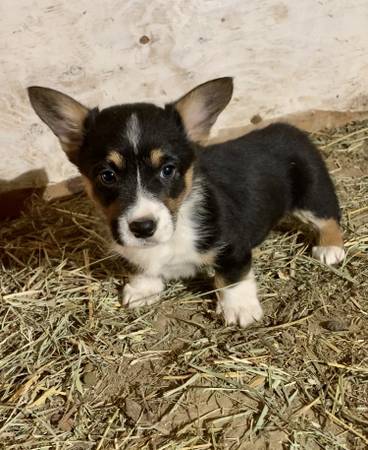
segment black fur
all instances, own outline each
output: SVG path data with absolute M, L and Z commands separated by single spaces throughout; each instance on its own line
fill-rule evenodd
M 206 191 L 206 223 L 211 225 L 212 232 L 198 242 L 198 249 L 204 250 L 216 245 L 226 244 L 226 251 L 219 254 L 216 263 L 221 272 L 225 272 L 230 282 L 235 282 L 250 263 L 251 250 L 262 242 L 272 228 L 283 216 L 296 210 L 306 210 L 312 212 L 318 218 L 332 218 L 339 222 L 340 213 L 337 199 L 332 182 L 321 156 L 306 134 L 294 127 L 283 123 L 275 123 L 263 129 L 254 131 L 240 138 L 220 144 L 197 149 L 198 176 L 202 178 Z M 202 220 L 199 215 L 197 220 Z

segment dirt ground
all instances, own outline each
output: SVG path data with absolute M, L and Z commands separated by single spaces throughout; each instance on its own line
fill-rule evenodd
M 0 291 L 0 448 L 6 450 L 163 449 L 241 449 L 262 450 L 367 449 L 368 442 L 368 122 L 361 122 L 315 134 L 313 139 L 318 143 L 336 182 L 342 208 L 347 256 L 341 267 L 330 268 L 310 258 L 311 235 L 289 223 L 281 224 L 255 253 L 255 267 L 265 316 L 263 321 L 245 330 L 225 326 L 215 312 L 216 293 L 212 289 L 210 271 L 191 281 L 170 283 L 160 304 L 136 310 L 122 309 L 119 301 L 125 271 L 123 262 L 107 250 L 106 235 L 88 200 L 82 195 L 46 204 L 37 197 L 23 218 L 2 223 L 0 231 L 1 266 Z

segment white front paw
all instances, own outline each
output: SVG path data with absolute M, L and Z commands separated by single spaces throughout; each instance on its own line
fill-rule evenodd
M 154 277 L 149 277 L 141 275 L 135 277 L 128 283 L 124 286 L 123 291 L 123 305 L 132 308 L 144 306 L 152 304 L 158 301 L 160 297 L 160 293 L 164 290 L 164 284 L 160 278 Z
M 253 299 L 242 299 L 238 301 L 234 300 L 233 301 L 223 300 L 219 300 L 217 307 L 217 312 L 222 312 L 223 313 L 226 325 L 237 324 L 244 328 L 256 321 L 258 321 L 262 318 L 263 314 L 262 306 L 261 305 L 257 298 Z
M 252 323 L 261 319 L 263 315 L 262 307 L 257 297 L 256 284 L 252 273 L 250 273 L 249 278 L 241 282 L 236 286 L 224 289 L 222 295 L 217 304 L 217 313 L 223 313 L 226 325 L 238 324 L 242 327 L 246 327 Z
M 315 246 L 312 250 L 312 254 L 314 258 L 329 266 L 340 263 L 344 259 L 345 255 L 344 248 L 337 246 Z

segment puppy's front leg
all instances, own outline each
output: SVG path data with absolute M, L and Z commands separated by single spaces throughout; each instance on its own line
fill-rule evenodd
M 142 274 L 143 275 L 137 275 L 132 277 L 127 284 L 123 287 L 123 305 L 132 308 L 153 304 L 159 300 L 160 296 L 159 294 L 164 290 L 164 284 L 161 278 Z
M 215 280 L 215 286 L 220 289 L 217 307 L 217 313 L 223 313 L 227 325 L 238 324 L 242 327 L 246 327 L 252 323 L 261 319 L 263 315 L 262 307 L 258 299 L 256 283 L 249 257 L 248 265 L 239 267 L 232 265 L 229 260 L 226 265 L 227 269 L 224 266 L 216 271 Z

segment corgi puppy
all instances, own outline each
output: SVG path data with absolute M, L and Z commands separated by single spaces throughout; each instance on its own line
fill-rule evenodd
M 194 276 L 203 266 L 212 266 L 215 271 L 215 287 L 220 290 L 217 311 L 223 313 L 226 324 L 237 324 L 244 327 L 262 318 L 262 308 L 258 298 L 255 278 L 252 268 L 252 249 L 261 243 L 275 224 L 287 214 L 292 214 L 313 226 L 319 234 L 313 252 L 314 257 L 330 266 L 344 259 L 339 207 L 333 184 L 320 154 L 304 132 L 287 124 L 276 123 L 224 143 L 202 146 L 218 116 L 230 101 L 233 90 L 232 78 L 224 77 L 199 85 L 178 100 L 163 107 L 147 103 L 122 104 L 101 110 L 97 108 L 90 109 L 63 93 L 43 87 L 30 87 L 28 91 L 32 107 L 59 139 L 62 147 L 71 162 L 77 166 L 84 179 L 88 194 L 103 212 L 110 227 L 115 249 L 138 269 L 123 288 L 123 304 L 130 308 L 148 305 L 158 300 L 167 280 Z

